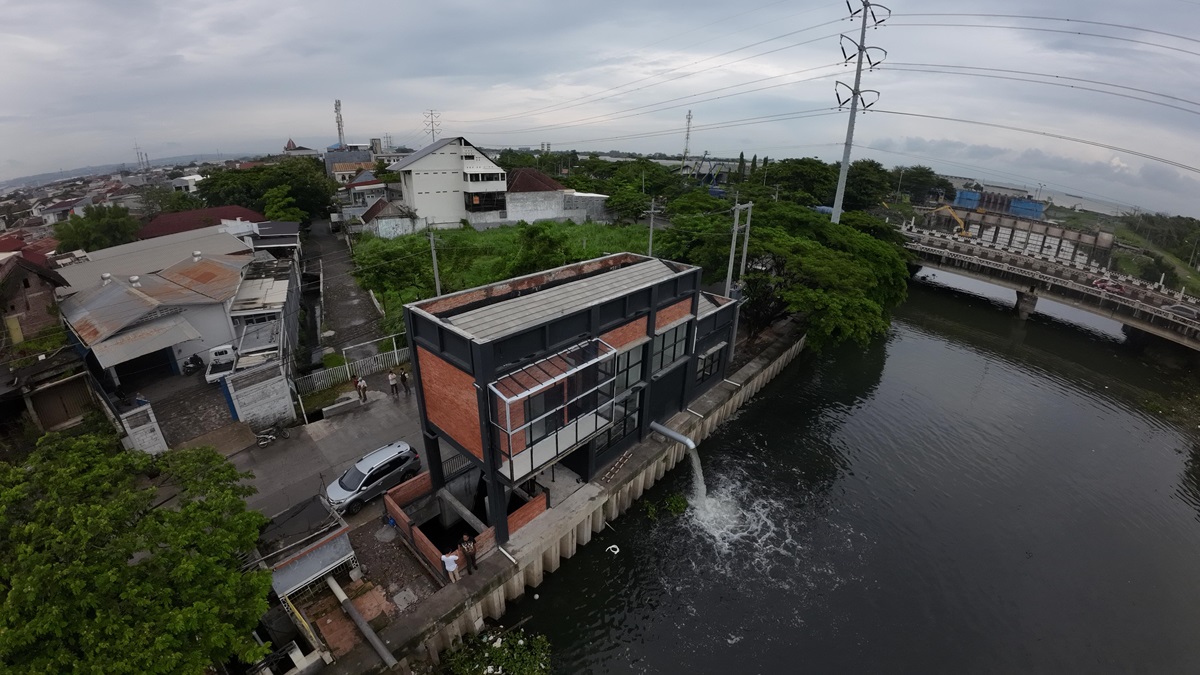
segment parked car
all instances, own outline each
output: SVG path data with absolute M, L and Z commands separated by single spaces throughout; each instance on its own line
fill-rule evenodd
M 1200 319 L 1200 311 L 1193 307 L 1185 305 L 1176 304 L 1162 307 L 1167 311 L 1183 317 L 1195 320 Z
M 1092 282 L 1093 286 L 1106 292 L 1124 295 L 1126 291 L 1125 287 L 1118 283 L 1107 278 L 1102 277 L 1097 279 Z
M 360 459 L 336 480 L 327 486 L 326 495 L 330 503 L 338 512 L 352 515 L 360 511 L 367 502 L 381 495 L 391 488 L 417 475 L 421 469 L 420 459 L 415 450 L 405 441 L 395 441 L 368 454 Z
M 206 383 L 214 384 L 233 372 L 237 358 L 236 351 L 232 345 L 222 345 L 209 350 L 208 354 L 209 358 L 205 376 Z

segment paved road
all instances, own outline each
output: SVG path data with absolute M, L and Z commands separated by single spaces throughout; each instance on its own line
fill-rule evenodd
M 325 275 L 324 292 L 324 310 L 328 313 L 322 319 L 335 335 L 324 341 L 324 345 L 339 348 L 384 337 L 379 314 L 371 302 L 367 292 L 359 287 L 353 277 L 353 260 L 345 242 L 329 230 L 329 221 L 319 220 L 312 223 L 305 251 L 306 257 L 320 257 Z M 375 353 L 375 349 L 370 349 L 370 354 L 355 354 L 351 358 L 362 358 Z M 316 269 L 315 263 L 310 263 L 310 270 Z
M 291 438 L 278 441 L 264 448 L 252 447 L 232 457 L 232 461 L 240 470 L 253 472 L 255 476 L 252 483 L 259 491 L 247 501 L 249 506 L 272 516 L 319 492 L 364 454 L 397 439 L 408 441 L 421 453 L 422 447 L 415 397 L 400 395 L 398 400 L 391 398 L 374 383 L 367 403 L 360 408 L 348 413 L 293 429 Z M 380 515 L 379 508 L 373 503 L 352 521 Z

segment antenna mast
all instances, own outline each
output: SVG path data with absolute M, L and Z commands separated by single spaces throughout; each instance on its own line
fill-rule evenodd
M 689 150 L 691 125 L 692 121 L 692 113 L 689 109 L 686 118 L 685 144 L 684 146 L 683 155 L 681 161 L 681 173 L 685 168 Z
M 334 106 L 337 129 L 339 146 L 343 149 L 345 149 L 344 127 L 341 109 L 341 100 L 335 100 L 335 108 Z

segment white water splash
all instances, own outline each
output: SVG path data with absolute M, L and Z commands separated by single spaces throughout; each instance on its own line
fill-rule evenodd
M 692 500 L 693 504 L 700 504 L 707 501 L 707 488 L 705 482 L 698 452 L 695 448 L 689 448 L 687 451 L 690 458 L 693 472 L 693 487 Z

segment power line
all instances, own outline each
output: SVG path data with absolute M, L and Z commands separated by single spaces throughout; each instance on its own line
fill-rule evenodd
M 1039 32 L 1093 37 L 1154 47 L 1200 57 L 1200 52 L 1185 49 L 1148 41 L 1096 33 L 1024 26 L 975 24 L 935 23 L 888 23 L 892 27 L 923 27 L 1000 29 Z
M 1146 153 L 1109 144 L 1069 136 L 1052 132 L 1042 131 L 1007 125 L 943 116 L 931 115 L 911 112 L 874 109 L 870 112 L 961 123 L 1020 132 L 1068 141 L 1124 153 L 1158 162 L 1191 172 L 1200 174 L 1199 168 Z
M 619 85 L 614 86 L 596 93 L 530 111 L 524 113 L 473 120 L 455 121 L 460 124 L 472 124 L 498 121 L 526 117 L 545 112 L 557 112 L 621 95 L 627 94 L 713 70 L 722 68 L 766 55 L 840 35 L 836 33 L 811 40 L 799 42 L 713 66 L 690 72 L 660 82 L 598 98 L 594 97 L 604 93 L 654 79 L 673 72 L 760 45 L 811 30 L 840 22 L 844 18 L 840 18 L 756 42 L 672 68 Z
M 921 68 L 888 67 L 884 66 L 877 69 L 884 71 L 944 74 L 1031 83 L 1097 93 L 1129 99 L 1182 111 L 1194 115 L 1200 115 L 1200 110 L 1194 110 L 1177 105 L 1134 95 L 1077 85 L 1004 75 L 980 73 L 959 72 Z
M 490 132 L 484 131 L 469 131 L 474 134 L 513 134 L 539 132 L 583 126 L 615 121 L 727 98 L 833 77 L 838 73 L 832 73 L 806 78 L 693 101 L 684 102 L 673 105 L 663 105 L 712 93 L 745 86 L 759 82 L 791 76 L 801 73 L 839 66 L 841 61 L 816 67 L 803 69 L 782 75 L 763 78 L 749 82 L 721 87 L 707 91 L 605 114 L 570 122 L 526 129 Z M 640 112 L 631 112 L 654 106 L 663 106 Z
M 1071 18 L 1030 15 L 983 13 L 905 13 L 901 14 L 893 14 L 894 17 L 948 17 L 1024 19 L 1061 22 L 1116 28 L 1160 35 L 1200 44 L 1200 39 L 1190 37 L 1147 28 L 1122 24 Z

